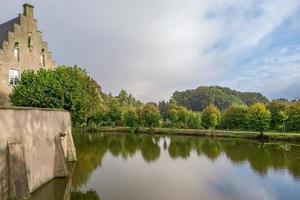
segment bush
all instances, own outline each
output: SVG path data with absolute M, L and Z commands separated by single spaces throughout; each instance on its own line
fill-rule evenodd
M 247 106 L 239 105 L 232 105 L 224 111 L 224 114 L 222 115 L 221 126 L 222 128 L 229 129 L 247 129 L 247 120 L 248 110 L 249 110 Z
M 288 117 L 286 121 L 286 127 L 288 131 L 300 131 L 300 102 L 294 102 L 288 107 L 287 111 L 287 115 Z
M 285 112 L 287 109 L 287 102 L 278 100 L 274 100 L 267 106 L 268 110 L 272 113 L 271 114 L 270 128 L 274 130 L 278 129 L 278 127 L 282 126 L 283 120 L 281 113 L 281 112 Z
M 151 130 L 153 126 L 154 127 L 159 125 L 160 115 L 159 108 L 158 110 L 157 106 L 152 103 L 147 103 L 143 108 L 141 112 L 141 117 L 143 122 L 145 126 L 149 127 Z
M 21 106 L 45 108 L 54 108 L 67 110 L 71 112 L 73 124 L 83 125 L 86 124 L 88 119 L 96 113 L 101 105 L 101 99 L 100 95 L 101 89 L 99 85 L 86 73 L 86 71 L 78 67 L 68 67 L 62 66 L 51 70 L 41 69 L 35 72 L 32 70 L 25 71 L 22 73 L 22 77 L 18 84 L 13 90 L 9 97 L 11 102 L 15 106 Z
M 129 109 L 125 114 L 124 118 L 125 122 L 125 125 L 131 127 L 137 127 L 139 124 L 139 117 L 136 111 L 134 110 L 136 109 Z
M 252 105 L 251 105 L 249 109 L 248 120 L 248 127 L 253 130 L 258 131 L 259 131 L 262 135 L 264 131 L 269 129 L 270 125 L 271 115 L 270 111 L 268 111 L 265 105 L 261 103 L 256 103 Z
M 221 118 L 221 114 L 218 108 L 213 105 L 211 105 L 209 106 L 203 110 L 201 117 L 202 126 L 207 129 L 210 128 L 215 128 L 220 122 Z

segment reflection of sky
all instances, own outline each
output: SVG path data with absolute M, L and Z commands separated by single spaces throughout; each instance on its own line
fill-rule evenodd
M 145 162 L 139 150 L 135 155 L 124 160 L 121 156 L 117 157 L 113 157 L 111 153 L 107 153 L 103 159 L 102 166 L 97 168 L 92 174 L 90 179 L 86 185 L 82 189 L 95 189 L 101 198 L 105 200 L 125 199 L 136 200 L 165 199 L 180 200 L 184 199 L 191 200 L 206 199 L 219 200 L 224 199 L 233 200 L 237 199 L 248 200 L 277 200 L 281 199 L 288 200 L 297 199 L 300 195 L 300 182 L 296 182 L 288 172 L 284 170 L 277 171 L 269 170 L 266 176 L 261 176 L 252 170 L 249 163 L 233 164 L 223 153 L 214 161 L 209 160 L 205 155 L 198 156 L 194 150 L 188 159 L 173 159 L 169 157 L 168 151 L 163 151 L 163 140 L 160 140 L 161 152 L 159 159 L 154 162 L 149 163 Z

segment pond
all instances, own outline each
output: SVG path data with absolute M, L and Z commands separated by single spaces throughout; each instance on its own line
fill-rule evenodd
M 216 200 L 252 200 L 269 199 L 300 200 L 300 144 L 295 143 L 274 142 L 262 143 L 257 141 L 238 139 L 229 139 L 194 137 L 172 136 L 157 136 L 126 134 L 77 134 L 73 135 L 77 151 L 78 160 L 76 164 L 71 182 L 59 179 L 51 182 L 33 195 L 34 199 L 49 194 L 57 196 L 52 199 L 60 199 L 70 198 L 74 200 L 119 200 L 151 200 L 155 199 L 168 200 L 180 200 L 184 199 L 191 200 L 207 199 Z M 63 183 L 72 192 L 67 194 L 62 189 Z

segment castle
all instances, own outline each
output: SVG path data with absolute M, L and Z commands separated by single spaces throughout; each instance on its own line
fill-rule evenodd
M 34 19 L 33 6 L 29 4 L 23 4 L 23 10 L 24 8 L 23 14 L 19 14 L 19 16 L 11 20 L 0 25 L 0 105 L 8 102 L 7 96 L 12 90 L 14 86 L 18 84 L 22 72 L 29 69 L 36 70 L 40 68 L 44 68 L 48 69 L 56 66 L 55 62 L 52 59 L 52 53 L 48 51 L 48 47 L 47 43 L 42 40 L 42 32 L 37 30 L 37 21 L 38 20 Z

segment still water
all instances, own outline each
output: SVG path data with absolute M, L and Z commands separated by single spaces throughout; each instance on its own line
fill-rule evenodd
M 221 139 L 171 136 L 173 137 L 128 134 L 124 135 L 116 134 L 96 134 L 90 135 L 77 133 L 73 136 L 77 150 L 78 161 L 74 170 L 72 181 L 59 180 L 55 183 L 51 181 L 51 195 L 61 193 L 62 196 L 76 200 L 154 200 L 197 200 L 201 199 L 216 200 L 277 200 L 300 200 L 300 144 L 277 142 L 263 143 L 256 141 L 237 139 Z M 34 197 L 47 195 L 48 190 L 46 186 L 35 193 Z M 67 196 L 65 191 L 61 191 L 63 182 L 68 185 L 67 190 L 71 191 Z M 60 199 L 57 195 L 55 199 Z

